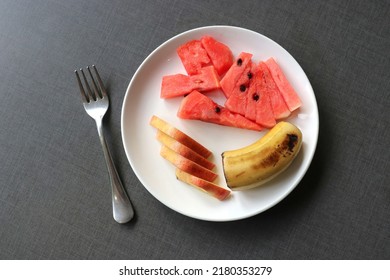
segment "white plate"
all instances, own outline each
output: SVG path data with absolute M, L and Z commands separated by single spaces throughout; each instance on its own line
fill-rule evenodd
M 308 78 L 298 63 L 288 52 L 275 42 L 260 34 L 246 29 L 228 26 L 210 26 L 187 31 L 168 40 L 151 53 L 139 67 L 129 84 L 123 103 L 121 121 L 122 139 L 127 157 L 136 175 L 148 191 L 158 200 L 175 211 L 194 218 L 211 221 L 230 221 L 246 218 L 262 212 L 277 204 L 293 190 L 305 174 L 310 164 L 316 148 L 319 128 L 318 111 L 315 96 Z M 160 143 L 155 139 L 156 129 L 148 125 L 152 115 L 157 115 L 197 140 L 212 151 L 214 155 L 212 159 L 216 164 L 216 171 L 219 175 L 218 184 L 226 187 L 220 155 L 223 151 L 243 147 L 259 139 L 265 132 L 257 132 L 205 123 L 198 121 L 179 119 L 176 114 L 181 98 L 164 100 L 159 97 L 162 76 L 170 74 L 186 73 L 176 53 L 176 48 L 189 40 L 200 38 L 204 35 L 209 35 L 228 45 L 235 56 L 243 51 L 252 53 L 254 61 L 264 60 L 270 57 L 274 57 L 301 98 L 304 105 L 288 120 L 300 128 L 303 134 L 303 143 L 302 150 L 289 168 L 275 179 L 260 187 L 245 191 L 235 191 L 228 200 L 222 202 L 200 191 L 177 180 L 175 176 L 175 168 L 159 155 Z M 223 93 L 214 92 L 209 95 L 218 103 L 223 104 Z

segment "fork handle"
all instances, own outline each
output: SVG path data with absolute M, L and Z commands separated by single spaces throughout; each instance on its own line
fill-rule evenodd
M 102 119 L 98 119 L 96 122 L 97 127 L 100 141 L 102 146 L 105 159 L 109 175 L 111 185 L 112 193 L 112 198 L 113 216 L 115 221 L 119 223 L 125 223 L 131 220 L 134 215 L 134 211 L 132 205 L 128 196 L 123 186 L 118 174 L 111 155 L 106 141 L 104 135 L 102 127 Z

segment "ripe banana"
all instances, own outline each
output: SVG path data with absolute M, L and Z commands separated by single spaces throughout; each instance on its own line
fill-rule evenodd
M 223 169 L 227 186 L 233 190 L 242 190 L 256 187 L 270 180 L 282 172 L 289 166 L 300 150 L 302 142 L 302 133 L 296 126 L 288 122 L 282 121 L 275 125 L 270 131 L 257 141 L 245 147 L 236 150 L 226 151 L 222 153 Z

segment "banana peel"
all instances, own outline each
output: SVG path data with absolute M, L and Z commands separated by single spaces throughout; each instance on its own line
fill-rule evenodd
M 255 142 L 243 148 L 223 152 L 222 155 L 223 170 L 226 182 L 228 187 L 233 190 L 243 190 L 253 188 L 264 184 L 278 175 L 286 169 L 296 157 L 300 150 L 302 145 L 302 133 L 299 128 L 289 122 L 282 121 L 278 123 L 261 138 Z

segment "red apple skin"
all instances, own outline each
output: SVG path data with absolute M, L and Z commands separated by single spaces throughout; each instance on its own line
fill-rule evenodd
M 160 151 L 160 155 L 171 163 L 178 168 L 192 175 L 203 179 L 207 181 L 213 182 L 217 177 L 218 175 L 212 171 L 182 156 L 164 145 L 163 144 Z
M 176 128 L 171 125 L 157 116 L 153 115 L 150 121 L 150 125 L 154 127 L 168 135 L 184 145 L 191 149 L 205 158 L 208 158 L 212 153 L 212 152 L 195 140 L 183 132 Z
M 215 164 L 197 153 L 194 151 L 163 132 L 157 129 L 157 133 L 156 137 L 161 143 L 182 156 L 212 171 L 215 166 Z
M 176 171 L 176 175 L 177 179 L 187 184 L 197 188 L 222 201 L 226 199 L 230 195 L 231 191 L 201 178 L 197 177 L 177 168 Z

